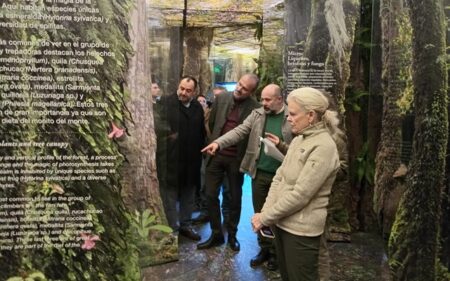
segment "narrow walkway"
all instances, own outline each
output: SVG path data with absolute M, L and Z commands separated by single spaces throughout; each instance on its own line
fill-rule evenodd
M 268 271 L 264 266 L 254 269 L 249 266 L 250 259 L 258 253 L 259 249 L 256 239 L 256 235 L 252 232 L 250 221 L 253 211 L 251 200 L 251 190 L 248 177 L 243 189 L 242 214 L 237 237 L 241 244 L 241 250 L 237 253 L 228 248 L 225 244 L 219 247 L 201 251 L 196 249 L 196 243 L 180 236 L 179 245 L 180 261 L 149 267 L 144 270 L 144 281 L 211 281 L 262 281 L 281 280 L 279 273 Z M 329 243 L 331 262 L 331 281 L 388 281 L 388 269 L 381 239 L 372 234 L 364 233 L 354 233 L 352 237 L 352 243 Z M 205 240 L 210 233 L 209 223 L 196 228 Z

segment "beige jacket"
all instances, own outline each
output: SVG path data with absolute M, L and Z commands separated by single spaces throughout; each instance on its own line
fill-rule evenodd
M 311 237 L 321 235 L 324 229 L 330 192 L 338 170 L 340 166 L 338 152 L 335 143 L 321 121 L 314 126 L 306 128 L 299 136 L 295 137 L 290 146 L 284 161 L 277 171 L 272 183 L 265 203 L 261 212 L 261 222 L 265 225 L 276 225 L 280 228 L 295 235 Z
M 254 179 L 256 175 L 257 165 L 260 155 L 260 148 L 261 144 L 260 137 L 264 137 L 264 128 L 266 120 L 266 113 L 264 112 L 264 108 L 260 107 L 261 108 L 254 109 L 248 117 L 240 125 L 214 141 L 219 144 L 220 149 L 225 148 L 237 143 L 248 135 L 248 142 L 245 154 L 241 162 L 240 171 L 244 173 L 247 173 Z M 290 124 L 287 120 L 288 111 L 285 105 L 284 110 L 285 115 L 283 121 L 281 129 L 284 141 L 279 142 L 278 149 L 284 154 L 286 154 L 286 148 L 291 141 L 293 137 Z

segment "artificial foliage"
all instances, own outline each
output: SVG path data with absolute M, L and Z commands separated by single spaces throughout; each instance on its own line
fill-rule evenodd
M 31 203 L 30 208 L 54 213 L 59 210 L 102 210 L 101 214 L 90 214 L 92 237 L 99 236 L 94 248 L 86 249 L 79 247 L 45 247 L 41 249 L 6 251 L 0 251 L 1 281 L 13 276 L 26 276 L 35 272 L 40 272 L 49 280 L 139 280 L 138 252 L 133 237 L 134 233 L 130 223 L 131 219 L 121 197 L 121 175 L 112 171 L 118 171 L 126 157 L 119 150 L 116 139 L 107 137 L 113 125 L 122 129 L 129 115 L 125 106 L 126 94 L 124 86 L 128 58 L 132 53 L 128 35 L 128 16 L 133 4 L 132 0 L 98 0 L 89 5 L 98 8 L 102 16 L 108 19 L 108 23 L 78 22 L 47 20 L 47 24 L 59 24 L 64 27 L 60 29 L 10 28 L 2 28 L 2 39 L 35 42 L 35 44 L 26 47 L 31 55 L 25 56 L 35 62 L 28 66 L 41 66 L 50 67 L 54 70 L 61 67 L 57 62 L 62 56 L 37 55 L 38 51 L 43 49 L 41 42 L 67 42 L 71 43 L 53 48 L 60 51 L 75 52 L 102 51 L 113 53 L 113 55 L 103 55 L 99 53 L 90 53 L 90 57 L 99 63 L 88 67 L 94 73 L 77 73 L 82 79 L 75 82 L 60 82 L 66 74 L 53 71 L 50 75 L 53 82 L 61 85 L 94 86 L 93 91 L 83 90 L 75 91 L 84 96 L 72 99 L 73 103 L 58 109 L 73 113 L 82 109 L 90 114 L 84 117 L 74 115 L 87 121 L 69 124 L 57 124 L 55 120 L 61 116 L 46 116 L 47 122 L 32 124 L 0 124 L 1 139 L 6 142 L 56 142 L 69 143 L 67 148 L 31 147 L 1 148 L 0 155 L 31 156 L 87 156 L 88 162 L 98 156 L 116 156 L 113 167 L 109 167 L 110 172 L 104 180 L 88 180 L 83 176 L 76 180 L 62 181 L 33 181 L 19 182 L 14 189 L 0 189 L 0 197 L 56 198 L 61 197 L 81 197 L 90 199 L 77 202 L 41 207 Z M 93 109 L 84 109 L 76 106 L 76 101 L 87 103 L 103 103 L 106 114 L 96 114 Z M 20 91 L 24 96 L 14 100 L 30 103 L 34 100 L 30 96 L 34 82 L 24 83 L 24 89 Z M 30 3 L 35 6 L 34 11 L 16 11 L 16 13 L 36 13 L 47 6 L 54 5 L 43 0 Z M 38 112 L 56 109 L 43 106 L 38 108 L 29 108 L 30 119 L 39 119 Z M 55 93 L 64 93 L 66 102 L 70 100 L 69 95 L 75 93 L 66 88 L 48 91 Z M 64 190 L 62 194 L 49 191 L 49 186 L 58 186 Z M 39 23 L 38 20 L 21 19 L 17 22 Z M 79 7 L 87 4 L 72 4 L 68 2 L 64 7 Z M 72 54 L 63 58 L 67 59 L 84 57 Z M 7 93 L 8 89 L 0 86 L 0 94 Z M 52 234 L 42 237 L 49 244 Z M 49 11 L 47 14 L 56 16 L 62 14 Z M 70 64 L 64 68 L 78 67 Z M 64 241 L 64 235 L 60 235 L 60 241 Z M 88 43 L 82 48 L 81 43 Z M 2 8 L 1 13 L 8 12 Z

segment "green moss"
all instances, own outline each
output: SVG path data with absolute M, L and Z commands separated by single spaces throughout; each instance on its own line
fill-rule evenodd
M 402 83 L 402 94 L 396 103 L 402 115 L 409 113 L 413 110 L 413 102 L 414 98 L 412 78 L 412 27 L 410 22 L 408 12 L 404 12 L 396 18 L 398 29 L 398 33 L 392 43 L 394 48 L 398 50 L 394 55 L 396 56 L 396 60 L 400 62 L 401 66 L 399 70 L 398 76 L 393 78 L 393 80 Z
M 436 267 L 436 281 L 450 281 L 450 274 L 449 270 L 441 263 L 439 261 Z

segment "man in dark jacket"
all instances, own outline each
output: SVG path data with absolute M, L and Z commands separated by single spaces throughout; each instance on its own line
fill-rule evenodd
M 207 249 L 224 243 L 224 237 L 222 231 L 219 197 L 220 188 L 226 175 L 228 181 L 230 193 L 230 211 L 229 218 L 226 224 L 228 235 L 228 246 L 235 251 L 240 251 L 240 244 L 236 238 L 237 228 L 240 218 L 241 209 L 242 187 L 244 178 L 244 174 L 238 170 L 246 149 L 248 138 L 245 138 L 237 144 L 221 150 L 215 156 L 208 156 L 205 177 L 205 186 L 206 204 L 210 220 L 210 224 L 212 231 L 211 235 L 209 239 L 197 245 L 197 249 Z M 259 107 L 259 104 L 252 96 L 258 85 L 259 80 L 257 76 L 253 74 L 244 74 L 239 81 L 234 92 L 222 94 L 217 96 L 212 107 L 209 123 L 211 131 L 211 139 L 213 140 L 233 129 L 243 122 L 253 109 Z
M 185 76 L 180 81 L 177 92 L 172 95 L 162 97 L 159 103 L 158 110 L 159 120 L 154 121 L 158 140 L 157 150 L 158 176 L 160 183 L 160 192 L 169 226 L 182 235 L 197 241 L 202 238 L 191 228 L 191 217 L 194 205 L 195 186 L 199 179 L 202 156 L 200 151 L 205 143 L 204 113 L 202 107 L 195 98 L 197 82 L 193 77 Z M 175 207 L 179 201 L 179 214 Z

